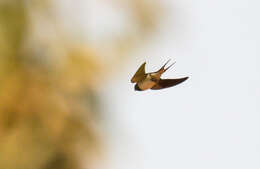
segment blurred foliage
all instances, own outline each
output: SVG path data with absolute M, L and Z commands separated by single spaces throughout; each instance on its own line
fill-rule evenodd
M 91 163 L 100 157 L 102 150 L 102 139 L 101 125 L 98 121 L 99 111 L 99 97 L 97 93 L 98 88 L 103 84 L 103 77 L 108 76 L 109 70 L 113 67 L 105 66 L 107 61 L 101 61 L 98 56 L 100 54 L 92 44 L 84 44 L 80 43 L 72 36 L 70 32 L 66 32 L 61 25 L 57 24 L 55 18 L 55 8 L 50 1 L 4 0 L 0 1 L 0 151 L 0 169 L 79 169 L 86 165 L 90 169 Z M 126 32 L 124 37 L 119 40 L 111 40 L 115 47 L 113 53 L 118 53 L 118 56 L 123 54 L 120 46 L 125 43 L 128 47 L 131 41 L 131 48 L 125 48 L 123 53 L 126 53 L 134 49 L 138 41 L 146 37 L 141 32 L 152 32 L 152 28 L 156 26 L 157 21 L 153 19 L 155 11 L 159 13 L 155 6 L 151 6 L 147 5 L 148 1 L 129 0 L 131 12 L 136 15 L 136 23 L 139 27 L 138 40 L 129 41 L 130 34 Z M 118 57 L 112 61 L 118 63 L 122 60 Z M 124 3 L 127 1 L 118 1 L 115 3 Z

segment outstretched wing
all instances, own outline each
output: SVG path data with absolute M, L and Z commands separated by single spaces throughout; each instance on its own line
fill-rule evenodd
M 146 62 L 144 62 L 139 68 L 132 78 L 131 81 L 133 83 L 134 83 L 138 82 L 142 80 L 146 77 L 145 72 L 145 66 Z
M 157 90 L 170 87 L 177 85 L 183 82 L 189 78 L 187 77 L 183 77 L 185 78 L 173 79 L 160 79 L 159 83 L 150 89 L 154 90 Z

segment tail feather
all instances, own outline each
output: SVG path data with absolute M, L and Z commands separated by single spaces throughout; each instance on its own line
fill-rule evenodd
M 166 68 L 165 67 L 169 62 L 171 59 L 169 59 L 160 69 L 158 72 L 164 73 L 165 72 L 177 62 L 172 63 L 171 65 Z

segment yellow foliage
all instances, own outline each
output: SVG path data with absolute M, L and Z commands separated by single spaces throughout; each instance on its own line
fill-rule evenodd
M 96 91 L 104 82 L 104 77 L 109 75 L 110 69 L 115 67 L 114 65 L 120 61 L 118 58 L 114 59 L 101 60 L 99 55 L 106 52 L 98 52 L 92 44 L 80 44 L 74 38 L 70 38 L 69 33 L 53 23 L 53 20 L 45 20 L 41 18 L 52 4 L 47 1 L 32 1 L 33 3 L 24 0 L 0 1 L 0 151 L 0 169 L 77 169 L 82 168 L 80 161 L 84 155 L 88 158 L 88 162 L 91 163 L 92 157 L 102 148 L 100 126 L 96 117 L 101 113 L 97 111 L 99 106 L 99 97 Z M 137 16 L 140 28 L 139 37 L 146 30 L 152 29 L 156 23 L 151 24 L 151 14 L 154 8 L 146 8 L 147 5 L 134 0 L 133 11 L 138 11 Z M 111 42 L 115 47 L 113 53 L 121 54 L 129 52 L 137 41 L 133 40 L 129 41 L 131 34 L 127 34 L 118 41 L 112 39 Z M 55 36 L 43 36 L 40 32 L 44 32 L 41 28 L 41 24 L 52 29 Z M 111 64 L 105 63 L 109 60 L 112 60 Z M 33 17 L 31 16 L 34 11 L 37 11 Z

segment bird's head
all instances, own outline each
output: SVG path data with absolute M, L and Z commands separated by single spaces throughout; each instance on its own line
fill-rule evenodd
M 142 91 L 139 87 L 137 83 L 135 85 L 135 90 L 138 91 Z

